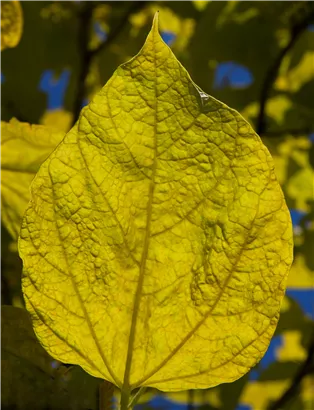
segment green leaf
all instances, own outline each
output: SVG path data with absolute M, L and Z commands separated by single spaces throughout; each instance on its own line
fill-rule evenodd
M 66 409 L 76 410 L 97 409 L 97 395 L 99 380 L 91 377 L 76 366 L 69 369 L 59 365 L 55 370 L 53 360 L 39 343 L 34 333 L 29 315 L 26 310 L 10 306 L 1 306 L 2 352 L 1 362 L 2 370 L 2 393 L 1 402 L 4 407 L 12 407 L 19 410 L 39 409 L 50 408 L 51 410 Z
M 2 353 L 1 362 L 2 377 L 2 396 L 1 398 L 2 406 L 16 406 L 19 410 L 33 408 L 37 409 L 45 405 L 49 398 L 43 396 L 44 389 L 49 389 L 52 382 L 53 370 L 51 364 L 53 360 L 40 345 L 34 333 L 28 312 L 26 310 L 9 306 L 1 306 Z
M 24 216 L 19 245 L 20 254 L 24 263 L 23 290 L 27 308 L 31 313 L 36 334 L 49 353 L 60 361 L 78 364 L 91 374 L 109 381 L 122 389 L 122 407 L 127 403 L 130 391 L 140 386 L 149 386 L 168 391 L 210 387 L 239 379 L 263 357 L 276 327 L 287 276 L 292 260 L 292 225 L 282 192 L 276 179 L 270 154 L 249 125 L 237 112 L 202 92 L 159 36 L 156 17 L 153 27 L 141 51 L 133 59 L 119 67 L 106 85 L 82 111 L 79 120 L 41 167 L 32 184 L 32 199 Z
M 40 166 L 65 135 L 64 133 L 41 125 L 31 125 L 12 119 L 9 123 L 1 122 L 1 172 L 2 176 L 1 181 L 1 205 L 2 210 L 1 217 L 4 224 L 14 239 L 17 239 L 21 224 L 23 214 L 30 199 L 30 195 L 29 191 L 31 182 Z

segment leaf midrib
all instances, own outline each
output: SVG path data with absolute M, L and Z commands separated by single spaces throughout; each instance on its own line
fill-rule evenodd
M 158 105 L 157 94 L 157 75 L 156 52 L 155 47 L 156 37 L 155 39 L 156 31 L 152 30 L 152 36 L 154 59 L 154 101 L 154 160 L 152 168 L 152 175 L 149 188 L 149 193 L 147 207 L 146 230 L 140 267 L 139 278 L 134 299 L 134 307 L 132 315 L 131 325 L 129 339 L 123 383 L 123 391 L 130 391 L 130 376 L 133 354 L 133 349 L 135 340 L 137 320 L 138 316 L 141 296 L 142 296 L 144 279 L 145 272 L 150 239 L 151 218 L 152 216 L 153 201 L 155 185 L 155 180 L 157 165 L 157 109 Z

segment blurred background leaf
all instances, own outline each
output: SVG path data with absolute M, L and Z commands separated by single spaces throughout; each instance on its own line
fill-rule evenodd
M 26 309 L 3 305 L 1 310 L 2 350 L 1 364 L 3 377 L 2 382 L 2 409 L 13 408 L 20 410 L 34 410 L 47 408 L 54 410 L 71 408 L 77 410 L 98 409 L 97 396 L 100 380 L 92 377 L 77 366 L 67 368 L 49 356 L 45 350 L 39 343 L 34 333 L 29 315 Z

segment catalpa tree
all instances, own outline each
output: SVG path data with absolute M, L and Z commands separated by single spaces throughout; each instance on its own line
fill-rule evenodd
M 78 119 L 68 133 L 43 125 L 30 125 L 15 119 L 2 123 L 2 180 L 3 221 L 14 238 L 18 239 L 18 250 L 23 263 L 22 288 L 27 312 L 21 322 L 12 309 L 4 308 L 4 324 L 14 320 L 29 342 L 36 345 L 30 323 L 40 344 L 28 359 L 33 361 L 40 352 L 47 375 L 51 359 L 65 364 L 78 365 L 90 375 L 103 381 L 101 409 L 110 408 L 114 385 L 118 390 L 120 410 L 133 409 L 146 388 L 153 388 L 166 392 L 205 389 L 236 381 L 252 369 L 263 357 L 275 332 L 292 260 L 293 248 L 292 223 L 283 193 L 275 175 L 273 160 L 267 148 L 246 120 L 235 110 L 206 93 L 197 85 L 160 36 L 157 13 L 143 47 L 135 57 L 119 66 L 106 84 L 81 111 Z M 11 196 L 12 189 L 20 196 Z

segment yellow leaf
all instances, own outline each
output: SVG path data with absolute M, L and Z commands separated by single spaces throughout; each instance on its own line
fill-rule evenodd
M 199 11 L 204 11 L 207 6 L 210 2 L 210 0 L 205 1 L 199 0 L 194 0 L 192 1 L 195 8 Z
M 63 19 L 64 20 L 70 19 L 73 13 L 73 8 L 72 10 L 68 7 L 63 7 L 65 6 L 61 3 L 63 2 L 53 2 L 51 3 L 46 5 L 41 8 L 40 12 L 40 16 L 44 19 L 45 19 L 49 20 L 55 24 L 61 23 Z
M 309 156 L 309 150 L 311 143 L 307 137 L 300 137 L 296 138 L 288 135 L 278 142 L 272 138 L 264 139 L 265 143 L 273 154 L 273 159 L 275 166 L 275 170 L 277 178 L 281 186 L 292 184 L 290 184 L 291 175 L 291 169 L 290 171 L 291 164 L 295 163 L 300 167 L 306 169 L 310 169 Z M 308 197 L 313 190 L 304 189 L 304 185 L 309 186 L 310 180 L 307 174 L 307 181 L 302 181 L 304 195 Z M 293 181 L 292 185 L 296 185 L 294 193 L 292 191 L 293 199 L 297 199 L 300 189 Z M 293 179 L 297 174 L 298 170 L 292 175 Z M 307 210 L 308 206 L 306 206 L 304 210 Z M 302 198 L 304 203 L 303 196 Z
M 40 120 L 40 123 L 48 127 L 52 128 L 57 129 L 64 132 L 65 133 L 69 131 L 70 130 L 73 119 L 73 114 L 63 109 L 55 109 L 53 110 L 49 110 L 44 113 Z
M 251 19 L 259 15 L 260 11 L 255 7 L 251 7 L 244 11 L 240 9 L 243 8 L 240 1 L 231 1 L 229 2 L 225 2 L 225 6 L 222 10 L 217 20 L 217 26 L 220 30 L 227 23 L 233 22 L 237 24 L 243 24 L 247 22 Z
M 9 123 L 1 122 L 1 215 L 2 221 L 14 239 L 17 239 L 19 232 L 23 214 L 30 199 L 30 194 L 29 190 L 31 182 L 34 176 L 43 162 L 62 139 L 65 133 L 40 125 L 31 125 L 12 119 Z
M 309 166 L 299 170 L 288 180 L 286 189 L 289 196 L 295 200 L 295 208 L 301 210 L 306 211 L 310 210 L 309 202 L 313 200 L 314 196 L 314 173 L 312 168 L 313 167 Z
M 244 391 L 240 399 L 241 404 L 249 406 L 254 410 L 262 410 L 267 409 L 270 401 L 274 401 L 278 399 L 289 386 L 291 382 L 288 378 L 287 380 L 274 381 L 264 382 L 250 382 L 245 385 Z
M 292 230 L 291 221 L 269 152 L 247 122 L 234 110 L 201 91 L 159 36 L 156 17 L 151 31 L 142 49 L 133 59 L 119 67 L 106 85 L 82 111 L 79 120 L 41 167 L 32 185 L 32 198 L 24 217 L 18 249 L 24 263 L 23 290 L 27 308 L 31 313 L 37 336 L 51 355 L 61 361 L 78 364 L 91 374 L 116 384 L 122 391 L 121 407 L 125 408 L 130 391 L 140 386 L 150 386 L 165 391 L 205 388 L 238 379 L 263 357 L 276 327 L 288 272 L 292 259 Z
M 266 107 L 266 115 L 274 119 L 278 125 L 284 125 L 284 121 L 287 113 L 289 109 L 291 109 L 292 104 L 290 100 L 285 96 L 279 95 L 268 99 Z M 241 113 L 245 118 L 253 118 L 257 116 L 259 111 L 259 102 L 253 102 L 244 108 Z
M 287 58 L 284 62 L 282 66 L 281 72 L 276 81 L 275 84 L 276 89 L 283 91 L 289 91 L 295 93 L 306 83 L 314 79 L 314 51 L 308 51 L 303 53 L 304 54 L 299 64 L 291 69 L 289 69 L 288 65 L 291 60 L 291 56 L 287 56 Z
M 302 336 L 301 331 L 297 331 L 287 331 L 282 333 L 283 339 L 283 346 L 281 346 L 277 349 L 276 356 L 279 361 L 298 361 L 302 362 L 306 359 L 307 355 L 306 349 L 301 345 Z
M 293 288 L 301 288 L 305 289 L 310 288 L 314 288 L 314 271 L 310 270 L 305 261 L 304 254 L 298 253 L 295 258 L 291 268 L 287 283 L 287 286 Z
M 149 3 L 147 7 L 137 13 L 130 16 L 130 23 L 132 24 L 131 35 L 135 37 L 138 35 L 139 31 L 154 16 L 156 12 L 160 11 L 163 17 L 160 23 L 160 30 L 166 32 L 170 32 L 175 35 L 174 43 L 171 46 L 173 50 L 180 52 L 185 49 L 191 38 L 194 32 L 195 24 L 195 20 L 188 18 L 183 18 L 172 11 L 172 9 L 165 7 L 161 4 Z M 208 2 L 204 2 L 207 3 L 203 5 L 199 4 L 199 6 L 205 8 Z
M 23 18 L 22 9 L 19 1 L 1 1 L 1 50 L 8 48 L 16 47 L 20 40 L 22 34 L 23 24 Z
M 301 392 L 302 400 L 304 403 L 304 407 L 305 409 L 309 409 L 313 408 L 314 398 L 314 376 L 312 375 L 308 375 L 302 379 L 302 387 Z

